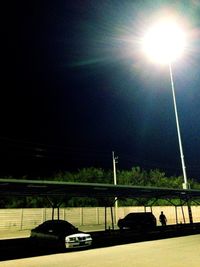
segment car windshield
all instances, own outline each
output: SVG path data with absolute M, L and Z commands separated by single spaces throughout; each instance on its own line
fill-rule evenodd
M 130 220 L 131 218 L 131 220 L 139 218 L 148 218 L 153 214 L 149 213 L 131 213 L 129 214 L 124 218 Z
M 60 233 L 65 234 L 70 234 L 75 233 L 79 230 L 72 225 L 66 221 L 58 221 L 54 220 L 56 221 L 48 221 L 38 227 L 38 231 L 41 232 L 55 233 L 58 234 Z
M 135 216 L 136 218 L 135 214 L 129 214 L 124 218 L 129 219 L 134 219 Z

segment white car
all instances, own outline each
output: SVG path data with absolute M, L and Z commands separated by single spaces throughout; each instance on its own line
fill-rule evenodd
M 87 247 L 91 246 L 92 242 L 92 238 L 90 234 L 79 231 L 78 228 L 77 228 L 68 222 L 63 220 L 48 220 L 31 230 L 31 239 L 37 242 L 46 246 L 55 247 L 60 246 L 64 247 L 68 249 L 75 248 L 80 248 Z

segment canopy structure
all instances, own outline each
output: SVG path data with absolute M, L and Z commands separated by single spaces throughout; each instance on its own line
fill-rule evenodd
M 157 187 L 143 187 L 137 186 L 117 185 L 108 184 L 92 183 L 74 183 L 68 182 L 50 181 L 32 180 L 10 179 L 0 179 L 0 193 L 1 197 L 6 196 L 43 196 L 82 197 L 103 198 L 107 197 L 128 198 L 145 198 L 149 199 L 153 198 L 160 199 L 173 199 L 178 198 L 182 200 L 191 200 L 200 199 L 200 190 L 186 189 L 159 188 Z
M 43 197 L 47 197 L 49 201 L 52 206 L 52 220 L 54 217 L 54 208 L 58 209 L 58 219 L 59 217 L 59 207 L 62 202 L 58 203 L 60 198 L 83 197 L 89 197 L 98 199 L 101 198 L 105 205 L 105 230 L 107 227 L 106 220 L 106 207 L 110 206 L 111 210 L 112 224 L 114 230 L 114 225 L 112 209 L 113 201 L 108 201 L 109 198 L 111 198 L 115 201 L 117 199 L 131 198 L 141 200 L 145 208 L 145 203 L 144 199 L 149 200 L 153 200 L 153 204 L 159 199 L 165 199 L 175 206 L 176 214 L 177 216 L 177 205 L 173 204 L 173 199 L 179 199 L 182 207 L 186 202 L 188 206 L 188 211 L 190 223 L 193 223 L 192 212 L 190 206 L 190 202 L 193 201 L 198 204 L 200 199 L 200 190 L 184 189 L 161 188 L 155 187 L 146 187 L 122 185 L 107 184 L 93 183 L 77 183 L 58 181 L 25 180 L 17 179 L 0 179 L 0 193 L 1 197 L 9 197 L 13 196 L 20 197 L 28 196 Z M 54 201 L 52 203 L 49 197 L 54 197 Z

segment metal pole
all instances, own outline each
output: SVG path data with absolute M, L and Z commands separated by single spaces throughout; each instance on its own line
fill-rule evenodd
M 171 64 L 169 62 L 169 68 L 171 84 L 172 93 L 173 97 L 173 101 L 175 114 L 177 130 L 178 138 L 180 153 L 182 168 L 184 180 L 183 187 L 183 189 L 189 189 L 189 185 L 187 179 L 186 168 L 184 158 L 182 144 L 180 130 L 178 114 L 177 109 L 176 100 L 174 84 L 172 70 Z
M 175 210 L 176 220 L 176 224 L 178 224 L 178 217 L 177 210 L 177 206 L 175 206 Z
M 107 207 L 105 205 L 105 232 L 107 229 Z
M 116 168 L 116 165 L 118 157 L 115 157 L 114 152 L 113 150 L 112 154 L 113 164 L 113 171 L 114 185 L 117 185 Z M 116 196 L 115 198 L 115 222 L 117 225 L 118 213 L 118 202 Z
M 171 63 L 169 63 L 169 68 L 171 84 L 172 91 L 173 97 L 174 108 L 176 121 L 177 130 L 179 146 L 181 159 L 183 175 L 184 179 L 184 183 L 182 185 L 184 190 L 185 189 L 190 189 L 190 186 L 187 180 L 186 168 L 184 158 L 182 144 L 180 130 L 178 115 L 176 101 L 175 91 L 173 77 Z M 187 203 L 188 208 L 188 212 L 189 218 L 190 223 L 194 223 L 193 222 L 192 212 L 189 200 Z
M 118 184 L 117 183 L 116 174 L 116 161 L 117 157 L 115 157 L 114 152 L 113 150 L 112 154 L 113 164 L 113 171 L 114 185 Z

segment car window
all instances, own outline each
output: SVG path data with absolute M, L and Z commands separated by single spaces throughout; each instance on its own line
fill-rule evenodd
M 124 218 L 129 219 L 134 219 L 134 214 L 129 214 Z
M 143 220 L 148 219 L 153 217 L 151 213 L 132 213 L 128 214 L 125 218 L 125 219 L 132 220 L 136 220 L 140 219 L 139 220 L 143 219 L 145 219 Z
M 39 232 L 48 233 L 56 233 L 54 234 L 64 233 L 68 234 L 77 232 L 77 228 L 76 228 L 72 225 L 66 221 L 49 221 L 45 222 L 39 226 L 38 225 L 37 229 Z

